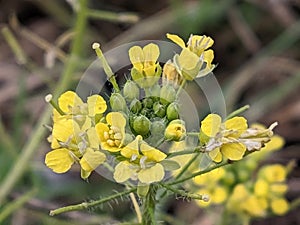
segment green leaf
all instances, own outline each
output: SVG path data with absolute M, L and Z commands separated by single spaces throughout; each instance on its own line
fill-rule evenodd
M 168 171 L 176 170 L 180 168 L 180 166 L 177 162 L 172 160 L 166 160 L 168 159 L 161 161 L 160 164 L 162 164 L 165 170 Z

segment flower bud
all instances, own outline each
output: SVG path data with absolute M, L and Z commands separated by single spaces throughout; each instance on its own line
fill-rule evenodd
M 121 94 L 117 93 L 113 93 L 110 98 L 110 105 L 112 109 L 112 111 L 121 111 L 126 112 L 127 110 L 126 102 L 124 98 Z
M 161 88 L 159 84 L 157 84 L 153 85 L 153 86 L 149 88 L 149 92 L 151 93 L 149 93 L 152 97 L 159 98 L 160 96 L 160 92 Z
M 151 135 L 147 140 L 148 143 L 152 145 L 156 145 L 158 143 L 162 140 L 164 139 L 164 132 L 166 127 L 165 123 L 161 120 L 156 120 L 151 123 L 151 127 L 150 132 L 151 130 Z
M 150 130 L 151 123 L 149 119 L 145 116 L 141 115 L 142 116 L 137 116 L 134 120 L 133 124 L 133 128 L 136 133 L 141 135 L 143 136 L 148 134 Z
M 155 115 L 161 118 L 163 118 L 165 116 L 166 112 L 165 106 L 159 103 L 160 102 L 155 102 L 153 105 L 153 110 Z
M 142 108 L 142 104 L 139 100 L 135 99 L 133 99 L 130 105 L 130 110 L 131 112 L 136 114 L 139 113 Z
M 145 107 L 151 109 L 153 105 L 153 101 L 151 97 L 147 97 L 142 100 L 144 108 Z
M 168 120 L 171 121 L 179 118 L 179 108 L 178 103 L 174 102 L 172 102 L 167 108 L 167 112 L 166 112 Z
M 123 91 L 124 96 L 127 101 L 132 101 L 134 99 L 138 99 L 139 97 L 139 89 L 136 83 L 130 80 L 127 80 L 124 86 Z
M 180 141 L 184 139 L 186 135 L 186 130 L 184 121 L 178 119 L 176 120 L 172 120 L 174 121 L 170 122 L 165 131 L 165 138 L 168 140 L 176 141 Z
M 160 102 L 165 105 L 166 105 L 170 103 L 175 101 L 176 97 L 176 92 L 173 86 L 171 85 L 165 85 L 167 86 L 163 86 L 160 91 Z

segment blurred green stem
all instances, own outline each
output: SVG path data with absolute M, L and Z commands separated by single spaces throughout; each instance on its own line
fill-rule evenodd
M 3 123 L 1 115 L 0 116 L 0 136 L 1 144 L 3 145 L 3 149 L 10 155 L 14 158 L 17 156 L 17 151 L 14 145 L 13 141 L 11 137 L 6 130 L 6 129 Z
M 138 189 L 135 187 L 128 190 L 103 198 L 100 199 L 95 201 L 85 202 L 79 204 L 73 205 L 71 205 L 53 210 L 51 210 L 49 214 L 52 216 L 67 212 L 74 211 L 91 208 L 97 205 L 103 204 L 114 199 L 124 196 L 136 191 Z
M 138 22 L 139 18 L 135 13 L 122 12 L 120 13 L 113 12 L 101 10 L 97 10 L 89 9 L 88 12 L 88 16 L 91 18 L 100 19 L 109 21 L 114 22 L 133 23 L 134 23 Z
M 7 195 L 13 188 L 16 183 L 20 178 L 26 171 L 29 164 L 29 161 L 37 149 L 45 135 L 46 129 L 42 126 L 48 123 L 52 110 L 48 107 L 41 116 L 38 122 L 33 131 L 28 139 L 28 141 L 23 148 L 11 169 L 6 175 L 0 188 L 0 205 L 2 204 Z M 76 34 L 76 35 L 72 43 L 70 56 L 67 61 L 66 65 L 61 78 L 54 93 L 54 97 L 56 97 L 68 87 L 77 68 L 76 59 L 80 57 L 85 27 L 86 29 L 87 16 L 87 12 L 86 14 L 88 0 L 80 0 L 80 9 L 78 12 L 74 29 Z
M 37 190 L 37 189 L 33 188 L 35 189 L 33 189 L 15 200 L 6 205 L 3 209 L 0 214 L 0 221 L 1 225 L 4 219 L 5 220 L 8 216 L 14 212 L 24 204 L 32 197 L 36 194 Z
M 142 221 L 142 225 L 156 225 L 155 213 L 156 203 L 156 196 L 157 186 L 152 184 L 152 185 L 149 186 L 149 190 L 147 194 L 143 200 L 142 212 L 143 214 Z

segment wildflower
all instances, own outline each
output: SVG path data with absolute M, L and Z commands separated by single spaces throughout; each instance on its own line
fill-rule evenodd
M 130 143 L 121 149 L 120 154 L 126 158 L 126 160 L 119 162 L 115 168 L 114 177 L 115 180 L 120 183 L 124 182 L 130 179 L 134 180 L 138 180 L 141 184 L 149 184 L 163 180 L 165 174 L 163 165 L 160 162 L 166 158 L 166 154 L 155 148 L 150 146 L 142 140 L 142 136 L 138 135 L 135 140 Z
M 165 137 L 167 140 L 180 141 L 184 139 L 186 135 L 186 130 L 184 121 L 178 119 L 170 122 L 165 131 Z
M 187 80 L 192 80 L 197 77 L 201 77 L 206 75 L 212 71 L 216 67 L 212 63 L 214 56 L 213 50 L 209 49 L 213 44 L 213 40 L 209 37 L 196 35 L 191 35 L 188 42 L 186 47 L 184 42 L 181 38 L 176 35 L 171 34 L 167 34 L 167 38 L 168 38 L 177 44 L 182 48 L 180 55 L 176 54 L 173 60 L 177 70 L 179 74 L 180 74 Z
M 269 128 L 248 128 L 247 121 L 244 117 L 234 117 L 224 122 L 223 123 L 220 116 L 216 114 L 209 114 L 201 123 L 201 131 L 199 136 L 200 142 L 205 148 L 209 152 L 209 156 L 216 162 L 221 162 L 224 156 L 231 160 L 240 160 L 243 156 L 246 150 L 252 151 L 255 150 L 259 150 L 263 147 L 265 143 L 269 142 L 273 134 L 273 128 L 278 124 L 276 123 L 271 124 Z
M 117 112 L 111 112 L 106 115 L 106 122 L 108 123 L 103 123 L 101 122 L 97 124 L 96 124 L 95 128 L 99 138 L 100 138 L 101 144 L 102 149 L 112 152 L 118 152 L 122 146 L 125 138 L 125 132 L 126 120 L 124 116 L 121 113 Z
M 68 91 L 64 93 L 58 98 L 58 106 L 60 110 L 65 114 L 61 115 L 56 111 L 56 109 L 53 110 L 53 117 L 54 123 L 58 120 L 64 118 L 74 119 L 75 120 L 80 123 L 89 122 L 89 118 L 93 118 L 96 116 L 101 117 L 102 113 L 106 111 L 107 107 L 106 103 L 102 96 L 98 95 L 93 95 L 88 97 L 87 99 L 87 103 L 84 103 L 81 99 L 75 92 L 71 91 Z
M 100 151 L 99 146 L 100 143 L 97 137 L 95 129 L 93 127 L 87 128 L 81 128 L 76 121 L 69 119 L 61 119 L 56 122 L 53 127 L 52 134 L 52 142 L 51 147 L 54 149 L 48 153 L 45 158 L 45 164 L 56 173 L 64 173 L 68 171 L 75 162 L 81 164 L 81 176 L 84 180 L 89 176 L 91 172 L 104 162 L 106 158 L 105 154 Z
M 159 51 L 159 47 L 152 43 L 147 45 L 142 48 L 139 46 L 133 46 L 133 47 L 129 49 L 129 56 L 130 60 L 133 65 L 133 67 L 131 71 L 131 74 L 133 79 L 139 86 L 143 88 L 147 88 L 152 86 L 159 80 L 161 73 L 161 68 L 158 62 L 157 61 L 160 53 Z
M 241 134 L 246 131 L 247 127 L 247 122 L 245 118 L 241 117 L 235 117 L 224 122 L 223 124 L 220 116 L 216 114 L 209 114 L 201 123 L 200 142 L 204 144 L 206 149 L 209 153 L 209 155 L 214 161 L 218 162 L 222 161 L 223 156 L 224 156 L 231 160 L 240 160 L 243 156 L 246 150 L 246 146 L 244 144 L 240 143 L 238 139 Z

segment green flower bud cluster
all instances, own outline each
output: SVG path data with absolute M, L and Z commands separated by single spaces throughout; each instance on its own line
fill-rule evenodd
M 144 88 L 134 80 L 127 80 L 121 92 L 113 93 L 110 98 L 110 104 L 112 111 L 122 112 L 127 115 L 130 131 L 135 135 L 140 135 L 144 138 L 148 138 L 151 142 L 156 143 L 164 139 L 172 140 L 172 134 L 166 134 L 165 132 L 167 127 L 171 122 L 180 118 L 179 105 L 176 101 L 176 91 L 172 85 L 162 85 L 157 82 L 150 87 Z M 178 137 L 178 132 L 174 137 L 176 141 L 181 140 L 183 136 Z M 184 129 L 185 131 L 184 125 L 180 125 Z

